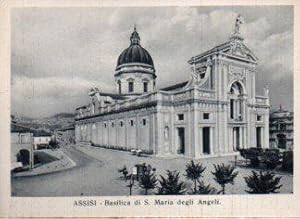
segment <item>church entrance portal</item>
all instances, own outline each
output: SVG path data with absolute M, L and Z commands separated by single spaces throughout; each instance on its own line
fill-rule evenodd
M 240 141 L 240 127 L 234 127 L 233 130 L 233 147 L 234 151 L 239 150 L 241 148 Z
M 177 128 L 178 140 L 178 148 L 177 153 L 180 154 L 184 154 L 185 152 L 185 132 L 184 128 L 180 127 L 182 128 Z
M 203 145 L 203 153 L 206 154 L 210 154 L 210 128 L 208 127 L 204 127 L 203 130 L 203 139 L 202 137 L 203 143 L 202 141 Z
M 256 138 L 257 148 L 261 148 L 262 147 L 261 142 L 261 130 L 262 128 L 261 127 L 257 127 L 256 130 Z

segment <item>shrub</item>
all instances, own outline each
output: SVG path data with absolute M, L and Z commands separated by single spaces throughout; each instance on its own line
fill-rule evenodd
M 59 148 L 59 144 L 58 143 L 55 139 L 51 139 L 49 143 L 49 147 L 52 149 Z
M 279 150 L 275 149 L 266 149 L 266 150 L 262 155 L 262 159 L 265 164 L 266 164 L 267 168 L 272 169 L 273 169 L 280 164 L 280 161 Z
M 179 172 L 177 171 L 173 171 L 167 170 L 167 178 L 165 178 L 162 176 L 160 176 L 161 179 L 159 180 L 160 186 L 158 189 L 158 195 L 181 195 L 185 193 L 185 186 L 184 182 L 180 181 L 179 176 Z
M 293 173 L 293 151 L 287 151 L 283 153 L 282 166 L 282 170 L 287 171 Z
M 214 165 L 215 170 L 216 171 L 211 173 L 215 176 L 214 180 L 222 187 L 222 194 L 225 194 L 225 185 L 229 183 L 234 184 L 234 180 L 237 175 L 238 175 L 238 171 L 234 172 L 235 168 L 236 167 L 229 165 L 225 165 L 223 162 L 222 165 Z
M 145 195 L 149 194 L 148 193 L 148 190 L 153 189 L 156 187 L 157 182 L 156 175 L 155 177 L 154 173 L 151 173 L 147 171 L 141 176 L 140 181 L 140 187 L 144 189 L 145 189 Z
M 191 194 L 201 194 L 199 195 L 204 194 L 202 195 L 207 194 L 216 194 L 217 192 L 217 190 L 213 187 L 212 187 L 208 184 L 209 185 L 205 185 L 203 181 L 199 181 L 199 183 L 198 188 Z
M 276 189 L 277 190 L 279 189 L 283 186 L 279 184 L 280 182 L 281 177 L 276 177 L 273 173 L 268 171 L 266 173 L 262 173 L 260 170 L 259 175 L 257 172 L 253 171 L 252 170 L 252 175 L 248 176 L 249 177 L 244 177 L 246 183 L 249 189 L 250 190 L 244 190 L 247 192 L 253 194 L 260 194 L 277 193 Z
M 258 148 L 250 148 L 246 149 L 240 149 L 240 153 L 242 157 L 243 157 L 247 160 L 250 160 L 250 165 L 254 167 L 258 166 L 260 162 L 259 157 L 262 154 L 263 150 L 264 149 Z
M 186 166 L 185 173 L 186 171 L 185 177 L 193 181 L 194 183 L 194 191 L 196 191 L 197 187 L 197 181 L 204 175 L 202 175 L 206 168 L 207 167 L 203 167 L 202 164 L 198 163 L 195 164 L 193 160 L 191 160 Z

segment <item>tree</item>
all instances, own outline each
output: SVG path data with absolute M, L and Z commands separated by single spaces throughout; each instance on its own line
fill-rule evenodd
M 225 185 L 229 183 L 234 184 L 234 180 L 237 175 L 238 175 L 238 171 L 234 172 L 235 168 L 236 167 L 229 165 L 225 165 L 223 162 L 222 165 L 214 165 L 215 171 L 216 172 L 210 172 L 215 176 L 214 180 L 222 187 L 222 194 L 225 194 Z
M 52 149 L 59 148 L 58 141 L 57 143 L 56 139 L 52 139 L 49 141 L 49 145 Z
M 164 178 L 164 177 L 160 175 L 160 178 L 162 179 L 159 180 L 160 186 L 158 189 L 158 195 L 180 195 L 185 193 L 185 191 L 186 191 L 184 182 L 180 181 L 179 178 L 179 172 L 177 171 L 173 171 L 167 170 L 167 178 Z
M 280 159 L 279 150 L 277 149 L 266 149 L 266 150 L 262 155 L 262 159 L 265 164 L 266 164 L 267 168 L 272 169 L 276 168 L 280 163 Z
M 203 167 L 202 164 L 198 163 L 195 164 L 193 160 L 191 160 L 186 166 L 186 170 L 185 168 L 186 173 L 185 175 L 186 177 L 194 182 L 194 191 L 198 190 L 197 189 L 197 180 L 198 182 L 200 178 L 203 177 L 202 173 L 203 173 L 206 168 L 207 167 Z
M 252 170 L 252 175 L 248 176 L 249 177 L 244 177 L 246 183 L 249 189 L 250 190 L 244 190 L 247 192 L 253 194 L 263 194 L 276 193 L 279 191 L 275 191 L 283 187 L 280 184 L 281 177 L 276 177 L 275 174 L 269 171 L 268 171 L 264 173 L 260 171 L 259 174 L 257 172 L 253 171 Z
M 288 171 L 292 173 L 293 173 L 293 151 L 286 151 L 284 152 L 283 153 L 282 164 L 282 168 L 284 171 Z
M 209 185 L 205 185 L 203 181 L 199 181 L 199 184 L 197 190 L 196 190 L 191 194 L 216 194 L 217 192 L 217 190 L 213 187 L 212 187 L 208 184 Z
M 148 195 L 148 190 L 153 189 L 156 187 L 157 182 L 156 175 L 155 177 L 154 173 L 151 173 L 147 171 L 146 170 L 145 174 L 142 175 L 140 179 L 140 187 L 144 189 L 145 189 L 145 195 Z

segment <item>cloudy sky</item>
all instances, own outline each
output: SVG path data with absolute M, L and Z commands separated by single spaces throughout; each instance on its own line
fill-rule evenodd
M 41 8 L 13 9 L 12 14 L 12 32 L 11 36 L 12 54 L 11 66 L 12 76 L 12 114 L 34 117 L 45 117 L 61 112 L 73 112 L 76 107 L 86 104 L 88 100 L 87 92 L 89 88 L 96 86 L 102 91 L 109 92 L 115 92 L 114 72 L 119 54 L 129 46 L 129 38 L 135 24 L 140 35 L 142 46 L 147 49 L 153 58 L 158 77 L 156 84 L 160 87 L 189 79 L 189 67 L 186 61 L 191 57 L 201 53 L 216 45 L 227 41 L 233 29 L 235 18 L 239 12 L 244 18 L 245 22 L 241 31 L 245 39 L 244 43 L 255 53 L 259 60 L 257 79 L 257 92 L 262 94 L 262 89 L 267 83 L 270 89 L 271 103 L 273 108 L 277 108 L 281 104 L 285 109 L 293 110 L 293 8 L 289 6 L 273 7 L 164 7 L 132 8 Z

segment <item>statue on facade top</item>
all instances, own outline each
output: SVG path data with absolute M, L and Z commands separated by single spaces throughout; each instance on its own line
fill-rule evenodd
M 239 14 L 236 19 L 235 22 L 235 24 L 233 32 L 230 38 L 232 40 L 243 40 L 243 37 L 242 37 L 240 32 L 241 28 L 241 24 L 245 23 L 244 22 L 244 21 L 243 17 Z
M 244 22 L 243 17 L 239 14 L 236 19 L 234 31 L 234 34 L 239 35 L 240 34 L 240 30 L 241 24 L 245 23 Z

